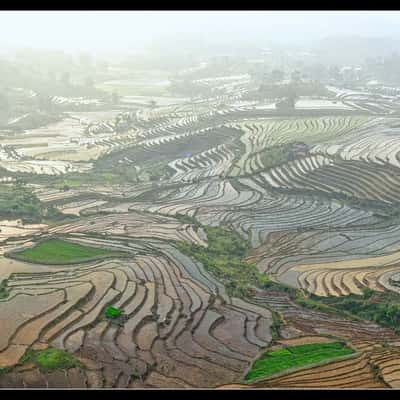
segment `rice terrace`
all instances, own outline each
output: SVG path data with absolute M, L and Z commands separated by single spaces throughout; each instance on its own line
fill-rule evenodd
M 270 31 L 250 42 L 217 34 L 201 39 L 168 36 L 160 20 L 174 30 L 187 17 L 195 30 L 208 13 L 102 12 L 76 19 L 76 32 L 97 31 L 99 49 L 84 32 L 76 41 L 83 49 L 62 48 L 62 34 L 71 13 L 26 13 L 35 27 L 57 21 L 61 30 L 46 45 L 40 41 L 0 48 L 0 388 L 207 388 L 230 389 L 400 388 L 400 55 L 400 38 L 374 40 L 367 36 L 342 38 L 339 27 L 334 40 L 315 31 L 315 41 L 274 41 Z M 315 23 L 311 12 L 305 15 L 237 12 L 214 14 L 252 35 L 258 22 L 267 30 L 273 15 L 289 27 L 288 17 Z M 143 46 L 126 48 L 117 21 L 143 42 Z M 0 34 L 7 19 L 18 22 L 22 13 L 0 11 Z M 98 19 L 100 14 L 110 19 L 107 31 Z M 400 22 L 400 13 L 393 12 L 388 21 Z M 151 28 L 160 38 L 146 42 Z M 327 14 L 324 21 L 340 21 Z M 140 25 L 143 35 L 134 34 Z

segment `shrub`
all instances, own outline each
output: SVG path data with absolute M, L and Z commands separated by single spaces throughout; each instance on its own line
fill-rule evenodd
M 76 367 L 84 368 L 83 364 L 77 360 L 77 359 L 67 352 L 54 348 L 49 348 L 39 351 L 28 351 L 21 361 L 22 363 L 29 362 L 33 362 L 40 370 L 44 372 L 48 372 L 56 370 L 64 370 Z
M 122 314 L 122 310 L 119 309 L 111 306 L 108 306 L 105 311 L 105 314 L 107 318 L 109 318 L 114 319 L 118 317 Z
M 7 280 L 3 280 L 0 284 L 0 299 L 4 299 L 8 297 L 9 296 L 9 292 L 7 288 Z

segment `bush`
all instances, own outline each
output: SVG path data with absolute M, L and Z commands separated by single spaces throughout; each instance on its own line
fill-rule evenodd
M 4 299 L 8 297 L 9 296 L 9 292 L 7 288 L 7 280 L 3 280 L 0 284 L 0 299 Z
M 118 317 L 122 314 L 122 310 L 119 309 L 111 306 L 110 306 L 106 308 L 105 313 L 106 317 L 112 319 L 114 319 Z
M 363 296 L 366 300 L 367 299 L 371 298 L 374 294 L 375 293 L 372 289 L 365 287 L 364 289 L 363 287 L 362 293 L 363 291 Z

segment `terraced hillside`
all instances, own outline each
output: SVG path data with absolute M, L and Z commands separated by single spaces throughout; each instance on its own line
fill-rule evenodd
M 278 387 L 285 388 L 371 388 L 398 388 L 398 353 L 398 349 L 394 347 L 382 347 L 381 345 L 366 341 L 355 341 L 350 343 L 355 350 L 354 354 L 339 360 L 322 363 L 311 367 L 298 368 L 298 370 L 284 374 L 278 374 L 274 377 L 267 379 L 261 379 L 255 383 L 247 385 L 243 384 L 236 384 L 236 388 L 244 389 L 249 388 L 274 388 Z M 221 388 L 230 388 L 235 385 L 226 385 Z M 375 377 L 379 370 L 379 378 Z
M 335 161 L 330 158 L 319 155 L 315 155 L 308 157 L 300 158 L 294 161 L 291 161 L 280 167 L 270 169 L 268 172 L 261 173 L 259 179 L 275 188 L 282 188 L 290 190 L 309 191 L 309 192 L 318 191 L 328 194 L 336 194 L 358 199 L 391 203 L 398 203 L 400 183 L 400 177 L 397 170 L 383 166 L 360 161 L 345 161 L 341 160 Z
M 234 176 L 245 174 L 252 174 L 265 168 L 262 161 L 262 154 L 264 150 L 270 146 L 290 142 L 297 140 L 311 143 L 328 141 L 333 138 L 338 138 L 345 136 L 371 121 L 366 117 L 324 117 L 318 118 L 299 119 L 297 118 L 283 119 L 272 119 L 248 121 L 232 125 L 237 128 L 242 129 L 245 133 L 241 136 L 241 140 L 246 148 L 245 152 L 235 165 Z
M 154 241 L 109 239 L 105 240 L 82 237 L 69 240 L 84 245 L 103 245 L 111 250 L 129 252 L 131 256 L 129 260 L 116 258 L 73 266 L 48 268 L 46 272 L 31 268 L 29 272 L 12 273 L 7 280 L 8 297 L 4 301 L 2 308 L 3 342 L 0 359 L 2 368 L 14 365 L 30 346 L 54 346 L 76 355 L 89 368 L 84 370 L 85 380 L 90 387 L 104 386 L 183 386 L 212 386 L 235 379 L 262 347 L 266 347 L 271 340 L 269 327 L 272 323 L 271 312 L 264 308 L 227 296 L 223 287 L 200 266 L 166 243 Z M 107 305 L 122 309 L 124 316 L 123 323 L 108 320 L 103 313 Z M 21 317 L 6 323 L 6 314 L 16 308 L 25 313 Z M 264 326 L 262 330 L 256 329 L 259 325 Z M 241 334 L 232 336 L 233 331 Z
M 398 148 L 399 121 L 386 99 L 339 95 L 334 99 L 299 99 L 299 107 L 286 113 L 270 100 L 243 100 L 253 89 L 248 75 L 196 80 L 196 84 L 208 90 L 203 97 L 152 104 L 121 102 L 108 111 L 72 112 L 56 123 L 10 136 L 0 133 L 0 177 L 7 193 L 15 189 L 34 193 L 38 212 L 34 223 L 4 219 L 0 224 L 0 387 L 122 387 L 126 388 L 205 387 L 398 387 L 400 377 L 399 338 L 395 315 L 400 306 L 395 296 L 379 310 L 386 322 L 362 308 L 345 309 L 325 300 L 359 296 L 356 304 L 375 306 L 385 293 L 399 293 L 400 232 L 399 213 L 400 182 Z M 344 352 L 333 350 L 328 358 L 320 344 L 311 359 L 287 362 L 288 347 L 328 343 L 343 343 Z M 276 352 L 278 367 L 265 376 L 261 367 L 256 381 L 245 380 L 255 361 L 267 352 Z M 39 361 L 47 356 L 56 354 L 55 368 L 47 369 Z M 0 201 L 6 211 L 5 196 Z M 66 104 L 68 100 L 52 99 Z

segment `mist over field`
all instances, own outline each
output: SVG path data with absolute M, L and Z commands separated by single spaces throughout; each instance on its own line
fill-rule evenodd
M 155 40 L 168 39 L 175 40 L 187 35 L 187 40 L 200 38 L 210 43 L 214 41 L 231 45 L 233 41 L 245 42 L 249 40 L 256 41 L 257 45 L 267 42 L 305 43 L 320 40 L 326 37 L 338 35 L 370 37 L 386 37 L 390 36 L 394 39 L 400 39 L 398 23 L 398 11 L 357 11 L 351 12 L 327 11 L 112 11 L 3 11 L 0 14 L 0 36 L 2 45 L 14 45 L 38 48 L 88 49 L 92 50 L 133 49 L 151 44 Z
M 0 11 L 0 388 L 225 388 L 236 389 L 263 388 L 400 388 L 400 12 L 280 11 Z

